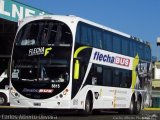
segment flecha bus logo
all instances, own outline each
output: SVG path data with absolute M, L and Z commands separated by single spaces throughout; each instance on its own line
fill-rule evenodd
M 119 65 L 123 66 L 128 67 L 130 63 L 130 59 L 122 57 L 110 55 L 111 54 L 104 54 L 96 51 L 94 54 L 94 55 L 93 59 L 101 62 L 105 62 Z
M 47 48 L 43 47 L 36 47 L 38 48 L 33 48 L 29 49 L 28 57 L 29 56 L 33 56 L 42 55 L 47 56 L 52 49 L 51 47 Z
M 115 57 L 115 64 L 116 64 L 128 67 L 130 63 L 130 59 L 128 59 L 120 57 Z
M 39 93 L 53 93 L 53 89 L 39 89 Z

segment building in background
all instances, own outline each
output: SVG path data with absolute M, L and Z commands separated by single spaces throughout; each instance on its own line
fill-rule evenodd
M 153 61 L 153 73 L 152 88 L 152 107 L 159 108 L 160 108 L 160 62 L 158 58 L 159 53 L 158 49 L 160 45 L 160 37 L 158 37 L 157 40 L 157 52 L 156 61 L 151 60 Z
M 152 88 L 152 107 L 159 108 L 160 108 L 160 62 L 155 62 L 153 65 L 153 73 Z
M 9 92 L 8 88 L 9 84 L 8 73 L 7 74 L 8 63 L 10 60 L 12 44 L 18 27 L 18 20 L 22 19 L 25 17 L 37 15 L 49 14 L 41 10 L 25 5 L 13 0 L 0 0 L 0 105 L 5 105 L 10 102 L 9 101 L 8 98 Z

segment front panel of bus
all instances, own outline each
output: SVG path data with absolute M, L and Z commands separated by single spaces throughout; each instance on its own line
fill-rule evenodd
M 70 80 L 70 63 L 71 59 L 72 41 L 72 34 L 70 28 L 64 23 L 59 21 L 53 20 L 37 20 L 28 23 L 21 28 L 18 33 L 16 38 L 13 51 L 12 64 L 11 83 L 13 87 L 11 90 L 11 96 L 17 97 L 19 96 L 23 96 L 23 99 L 38 100 L 43 100 L 54 97 L 63 91 L 68 91 L 67 86 Z M 18 94 L 14 94 L 14 90 L 17 91 Z M 66 94 L 63 94 L 57 97 L 62 97 Z

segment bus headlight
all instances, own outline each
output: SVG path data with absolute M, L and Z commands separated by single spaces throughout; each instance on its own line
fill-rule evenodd
M 12 95 L 12 96 L 16 97 L 20 97 L 20 96 L 13 87 L 12 89 L 11 87 L 10 91 Z

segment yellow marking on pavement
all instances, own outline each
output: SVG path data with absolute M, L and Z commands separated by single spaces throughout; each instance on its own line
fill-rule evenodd
M 16 108 L 18 107 L 10 106 L 0 106 L 0 108 Z
M 152 110 L 155 111 L 153 110 L 157 111 L 155 110 L 159 111 L 160 109 L 160 108 L 145 108 L 142 110 Z

